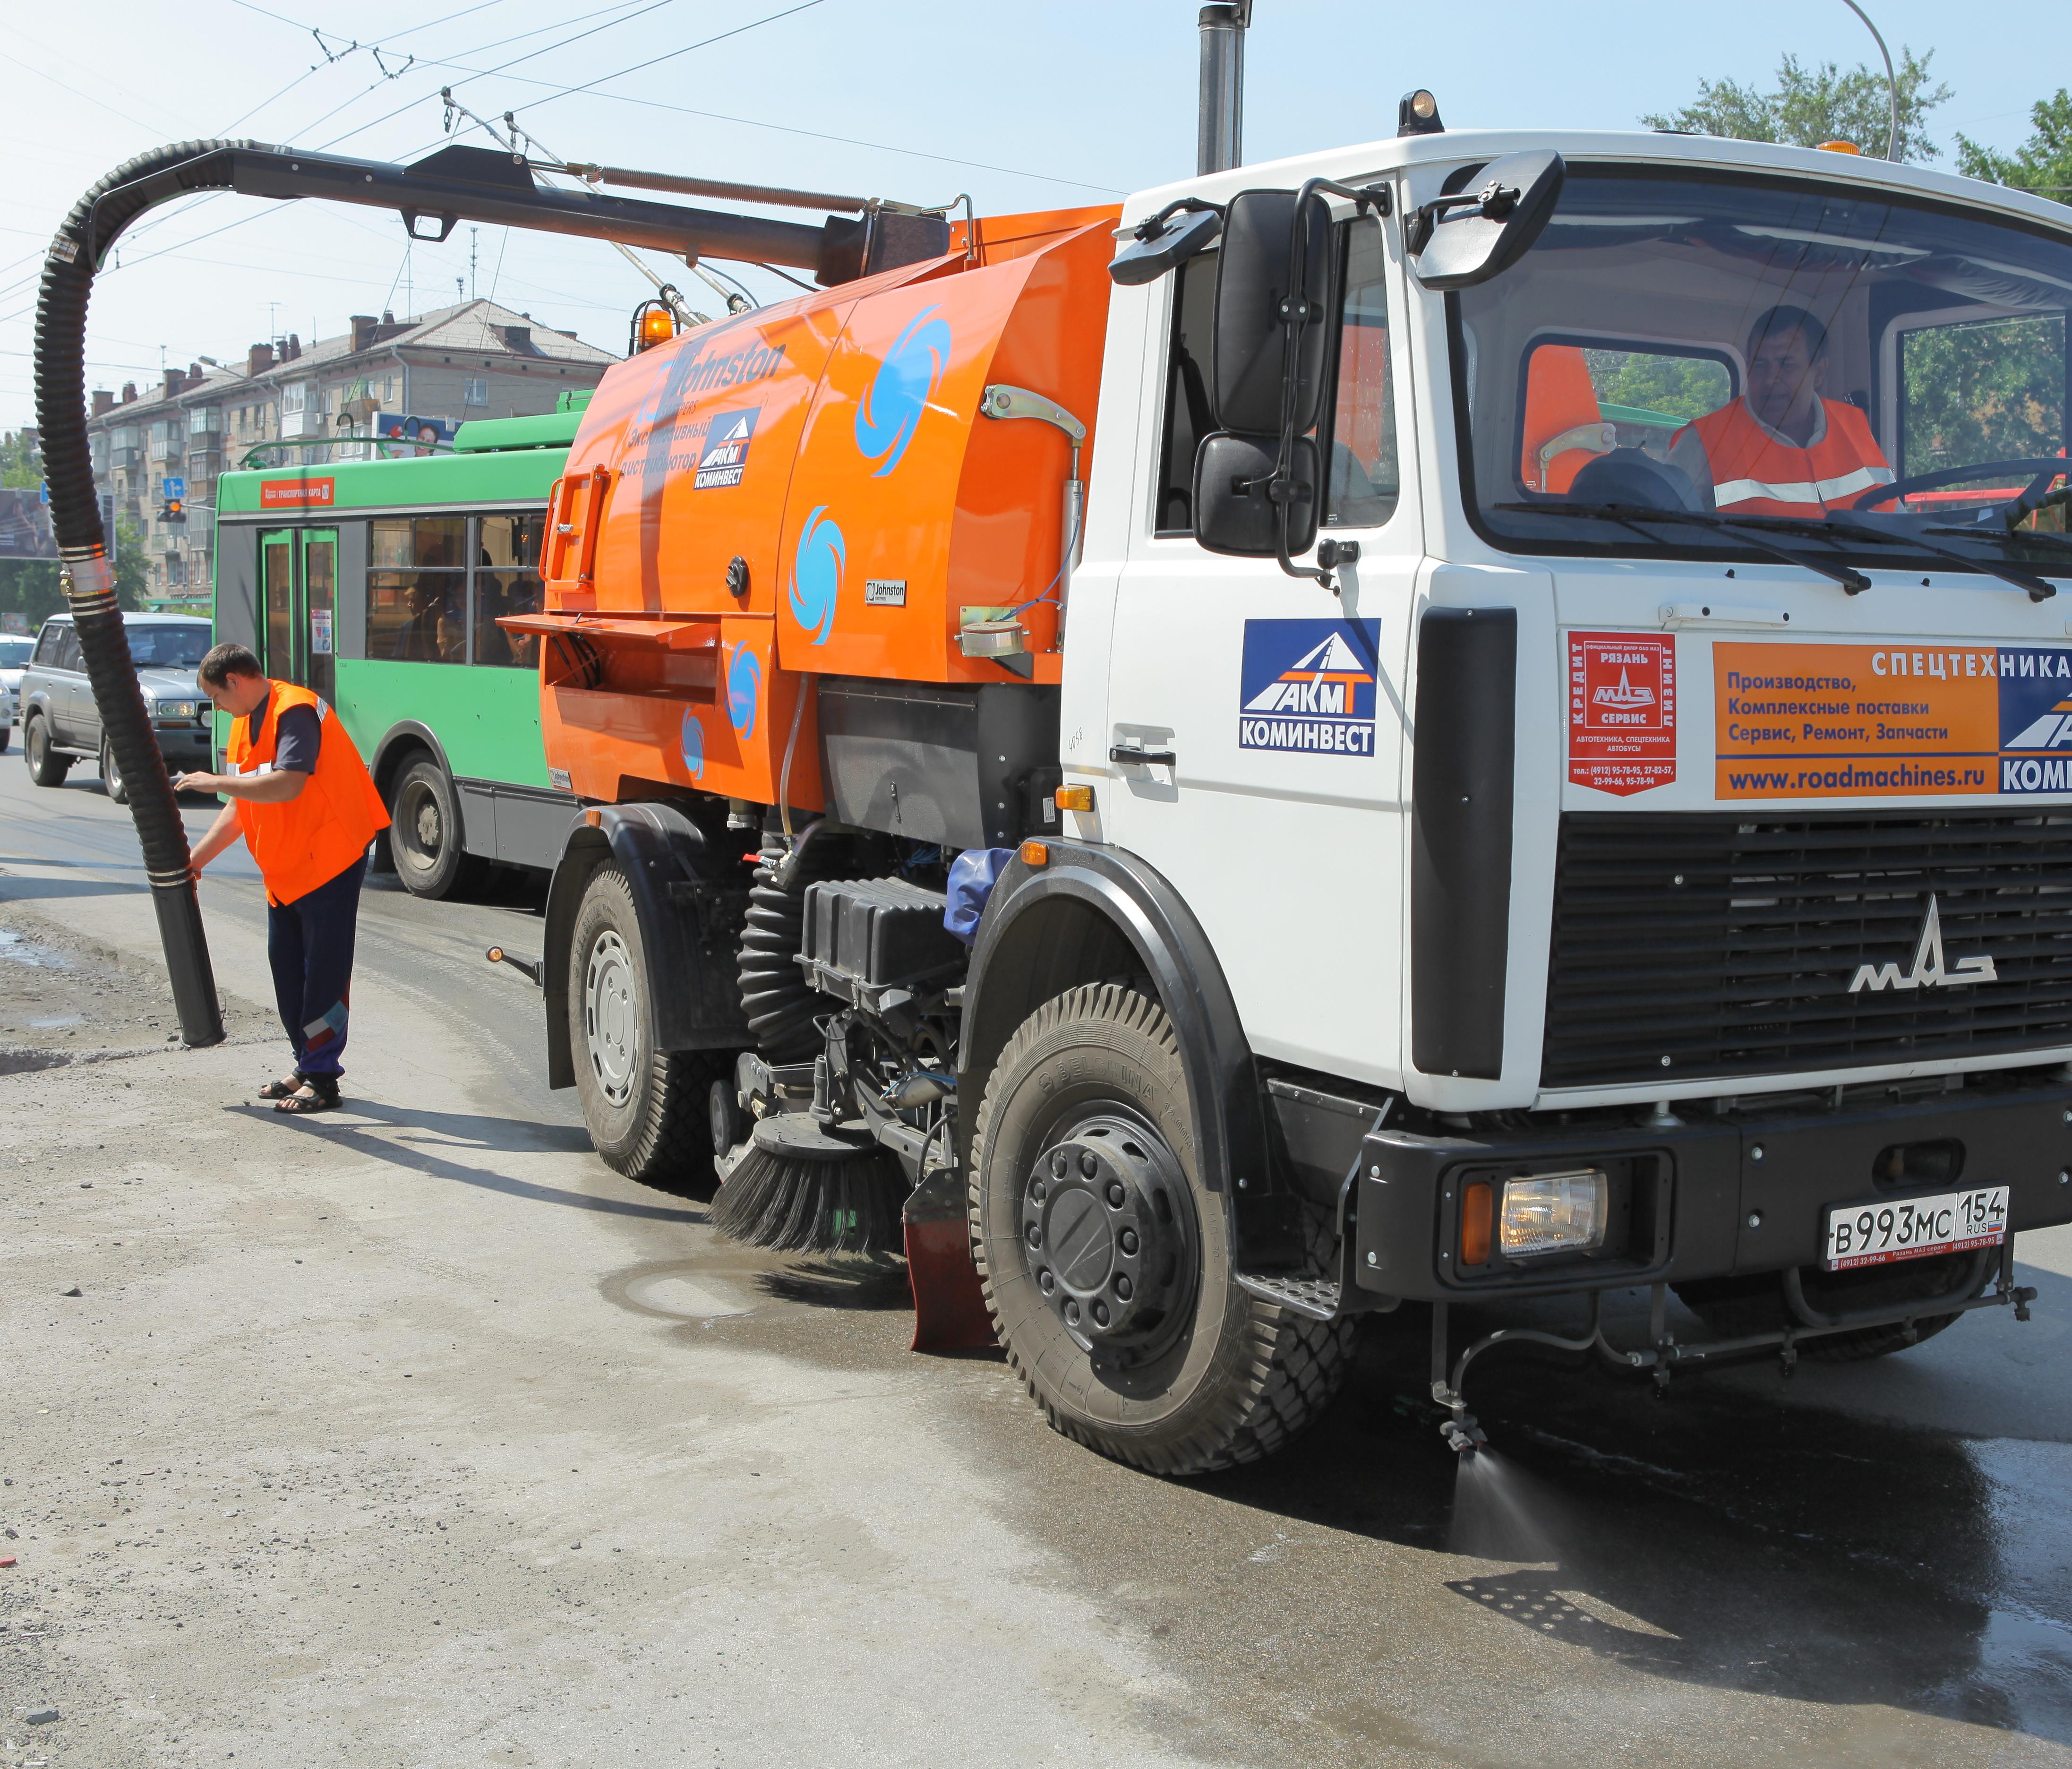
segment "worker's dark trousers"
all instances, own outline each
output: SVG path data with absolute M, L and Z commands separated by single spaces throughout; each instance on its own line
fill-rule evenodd
M 306 1076 L 336 1076 L 342 1072 L 341 1058 L 348 1033 L 349 994 L 359 899 L 365 864 L 364 854 L 335 878 L 298 899 L 269 908 L 269 952 L 278 1011 L 295 1053 L 295 1068 Z

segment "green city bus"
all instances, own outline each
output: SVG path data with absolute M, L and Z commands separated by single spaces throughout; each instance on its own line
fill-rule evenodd
M 334 707 L 367 762 L 393 817 L 385 856 L 413 894 L 444 898 L 477 881 L 487 862 L 551 870 L 578 801 L 550 778 L 541 744 L 536 640 L 505 632 L 497 617 L 539 611 L 539 563 L 548 497 L 573 442 L 587 393 L 565 393 L 555 414 L 470 422 L 459 427 L 450 448 L 396 459 L 344 459 L 231 471 L 217 481 L 215 637 L 249 644 L 269 676 L 310 686 Z M 218 751 L 228 733 L 218 716 Z

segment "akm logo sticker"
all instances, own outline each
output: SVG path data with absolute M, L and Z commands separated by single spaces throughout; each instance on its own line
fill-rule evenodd
M 952 343 L 951 327 L 932 306 L 916 315 L 900 334 L 882 361 L 870 389 L 859 405 L 855 422 L 856 445 L 865 458 L 879 463 L 872 477 L 886 477 L 897 467 L 947 367 Z
M 1379 620 L 1263 619 L 1246 622 L 1244 645 L 1239 747 L 1370 756 L 1375 752 Z
M 759 406 L 717 412 L 708 426 L 706 442 L 693 474 L 694 489 L 725 488 L 739 486 L 743 476 L 750 442 L 761 413 Z
M 802 528 L 796 553 L 790 594 L 791 611 L 800 626 L 813 633 L 812 644 L 825 644 L 835 620 L 846 559 L 845 541 L 840 527 L 822 504 L 812 509 Z

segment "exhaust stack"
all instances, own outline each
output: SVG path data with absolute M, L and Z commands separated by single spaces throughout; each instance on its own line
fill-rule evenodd
M 1199 12 L 1200 65 L 1198 131 L 1198 175 L 1230 169 L 1242 163 L 1244 34 L 1250 23 L 1252 0 L 1235 0 L 1232 2 L 1204 5 Z

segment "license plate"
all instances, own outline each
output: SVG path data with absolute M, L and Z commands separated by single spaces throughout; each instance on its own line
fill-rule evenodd
M 1824 1269 L 1833 1271 L 1996 1246 L 2004 1241 L 2007 1228 L 2008 1187 L 1998 1186 L 1905 1200 L 1833 1207 L 1827 1212 Z

